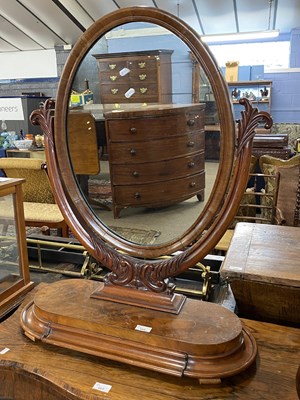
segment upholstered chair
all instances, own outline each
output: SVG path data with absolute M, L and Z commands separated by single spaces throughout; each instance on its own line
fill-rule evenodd
M 68 237 L 68 227 L 55 200 L 46 169 L 46 165 L 44 161 L 40 159 L 28 158 L 0 158 L 0 168 L 4 173 L 6 177 L 13 178 L 24 178 L 26 182 L 22 184 L 24 207 L 25 225 L 33 227 L 44 227 L 58 229 L 58 235 Z M 0 209 L 0 217 L 5 217 L 5 213 L 10 210 Z

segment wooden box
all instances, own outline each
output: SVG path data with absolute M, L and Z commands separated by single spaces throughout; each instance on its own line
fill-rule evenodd
M 226 62 L 225 77 L 226 81 L 229 82 L 237 82 L 238 80 L 239 62 L 237 61 L 228 61 L 230 62 Z
M 263 155 L 268 155 L 279 158 L 284 159 L 289 159 L 291 156 L 291 149 L 288 143 L 288 134 L 255 134 L 253 142 L 253 150 L 252 152 L 254 156 L 259 157 Z
M 258 148 L 262 147 L 267 148 L 283 148 L 287 146 L 288 146 L 288 134 L 263 134 L 257 133 L 254 137 L 253 146 L 254 148 Z
M 236 302 L 239 316 L 247 318 L 291 325 L 296 325 L 300 323 L 300 228 L 250 223 L 237 223 L 230 246 L 221 269 L 221 279 L 229 280 Z

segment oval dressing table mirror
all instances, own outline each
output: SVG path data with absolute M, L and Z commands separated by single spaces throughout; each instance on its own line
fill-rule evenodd
M 247 183 L 252 143 L 256 126 L 263 121 L 268 127 L 272 124 L 270 115 L 252 108 L 248 100 L 240 100 L 245 109 L 237 126 L 234 122 L 227 85 L 210 51 L 197 34 L 180 19 L 158 9 L 134 6 L 107 15 L 96 22 L 84 33 L 71 52 L 61 77 L 56 101 L 48 99 L 43 108 L 32 113 L 32 122 L 41 125 L 44 131 L 48 167 L 57 202 L 70 228 L 92 256 L 111 271 L 103 283 L 90 280 L 65 280 L 43 287 L 22 310 L 21 325 L 26 335 L 33 340 L 51 344 L 172 375 L 214 380 L 237 374 L 249 367 L 256 358 L 257 348 L 252 335 L 245 329 L 237 316 L 228 310 L 215 304 L 187 298 L 174 292 L 170 279 L 196 264 L 214 248 L 232 221 Z M 205 193 L 204 105 L 199 97 L 192 96 L 183 103 L 180 96 L 175 96 L 177 74 L 173 74 L 172 84 L 164 77 L 159 88 L 146 85 L 147 73 L 160 77 L 163 71 L 177 68 L 174 48 L 163 49 L 152 48 L 146 56 L 141 49 L 130 48 L 131 60 L 105 48 L 101 53 L 94 48 L 113 35 L 120 27 L 126 31 L 137 29 L 141 23 L 165 31 L 181 43 L 186 59 L 193 60 L 190 64 L 190 74 L 196 64 L 205 75 L 215 100 L 220 127 L 220 156 L 211 191 Z M 80 184 L 78 177 L 79 173 L 70 142 L 85 113 L 70 107 L 70 94 L 85 62 L 97 69 L 101 80 L 100 95 L 91 113 L 100 113 L 105 127 L 110 179 L 112 183 L 112 210 L 97 211 Z M 129 240 L 110 226 L 112 221 L 130 221 L 131 214 L 142 215 L 151 214 L 150 221 L 157 214 L 178 204 L 183 208 L 192 199 L 195 212 L 193 218 L 181 231 L 161 241 L 148 245 Z M 85 126 L 88 134 L 94 119 L 87 119 Z M 145 64 L 151 61 L 152 69 L 144 72 Z M 79 115 L 79 121 L 74 126 L 73 115 Z M 88 154 L 82 154 L 89 168 Z M 117 87 L 118 78 L 123 79 Z

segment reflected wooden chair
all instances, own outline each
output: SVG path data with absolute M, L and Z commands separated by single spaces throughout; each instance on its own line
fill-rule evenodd
M 100 171 L 100 163 L 98 151 L 96 124 L 94 119 L 91 113 L 80 110 L 73 110 L 69 112 L 67 124 L 68 128 L 68 136 L 67 134 L 69 151 L 73 170 L 83 194 L 88 198 L 89 196 L 89 186 L 88 184 L 90 175 L 98 175 Z
M 23 191 L 25 225 L 28 227 L 46 227 L 49 229 L 57 229 L 57 234 L 61 236 L 68 237 L 68 227 L 66 222 L 55 200 L 46 169 L 46 165 L 44 161 L 40 159 L 22 158 L 13 158 L 0 158 L 0 168 L 4 173 L 6 177 L 15 178 L 24 178 L 25 182 L 22 187 Z M 0 215 L 10 212 L 9 210 L 0 209 Z
M 101 208 L 111 212 L 111 207 L 103 201 L 94 199 L 89 192 L 89 183 L 95 182 L 100 172 L 100 149 L 98 143 L 96 124 L 95 118 L 93 116 L 90 112 L 82 110 L 71 110 L 68 115 L 68 144 L 73 170 L 83 193 L 92 206 Z M 93 181 L 92 175 L 95 179 Z
M 247 222 L 268 224 L 285 225 L 285 219 L 283 214 L 277 204 L 278 200 L 278 194 L 280 178 L 280 173 L 273 171 L 264 170 L 265 173 L 255 172 L 258 159 L 252 155 L 249 173 L 248 187 L 245 191 L 234 219 L 229 228 L 215 247 L 215 252 L 223 254 L 227 252 L 229 246 L 232 238 L 235 226 L 239 222 Z M 263 189 L 260 188 L 261 182 L 263 182 Z
M 248 175 L 252 180 L 253 186 L 246 189 L 239 207 L 239 210 L 234 220 L 234 225 L 238 222 L 250 222 L 281 225 L 284 224 L 284 219 L 280 210 L 277 205 L 279 182 L 280 177 L 278 173 L 274 174 L 252 173 Z M 258 181 L 259 179 L 264 181 L 264 188 L 259 190 Z

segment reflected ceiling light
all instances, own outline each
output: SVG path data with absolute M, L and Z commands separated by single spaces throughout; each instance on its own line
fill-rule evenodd
M 263 39 L 274 38 L 278 36 L 279 34 L 279 30 L 267 30 L 265 31 L 258 31 L 239 33 L 221 34 L 205 35 L 201 37 L 202 41 L 207 43 L 226 42 L 239 41 L 243 41 L 259 39 Z

